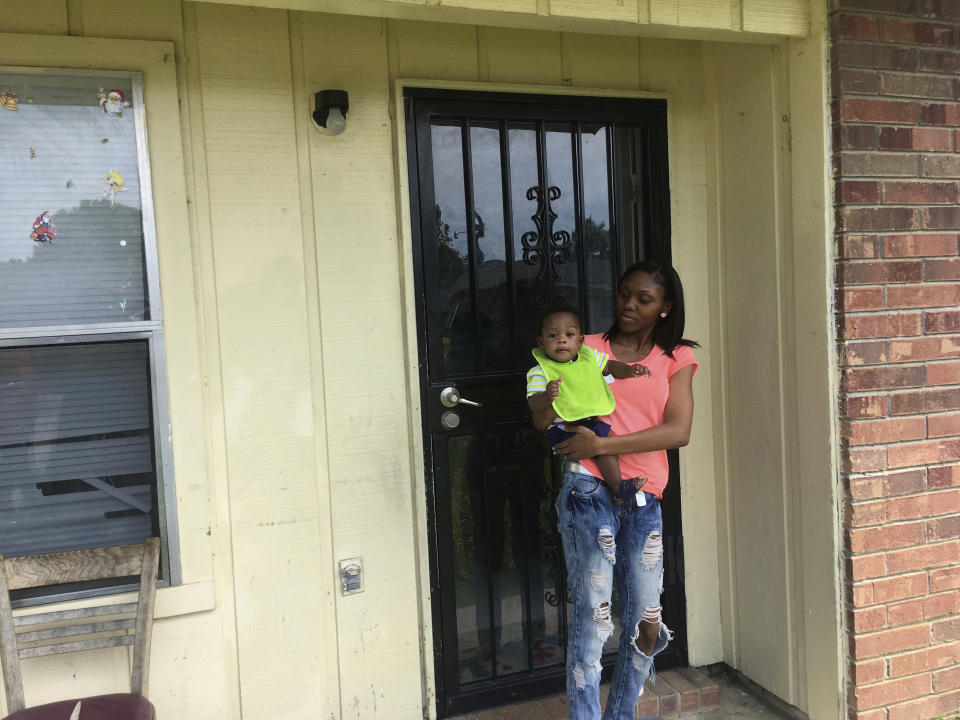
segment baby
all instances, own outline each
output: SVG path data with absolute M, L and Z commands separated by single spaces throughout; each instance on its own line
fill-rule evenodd
M 531 351 L 538 364 L 527 372 L 527 398 L 535 427 L 545 430 L 552 447 L 574 434 L 565 430 L 565 425 L 583 425 L 602 437 L 609 435 L 610 425 L 596 418 L 611 414 L 616 402 L 603 375 L 610 375 L 619 380 L 651 375 L 649 369 L 641 364 L 631 365 L 610 359 L 608 355 L 583 345 L 583 334 L 579 311 L 571 306 L 558 306 L 547 310 L 542 318 L 541 335 L 537 337 L 538 348 Z M 615 495 L 620 490 L 621 476 L 617 455 L 608 455 L 595 458 L 605 483 Z

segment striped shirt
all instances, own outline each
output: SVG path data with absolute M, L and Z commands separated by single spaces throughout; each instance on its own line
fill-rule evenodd
M 547 382 L 542 369 L 539 364 L 531 368 L 527 374 L 527 384 L 526 397 L 528 398 L 535 394 L 546 391 Z M 594 348 L 590 348 L 593 352 L 594 357 L 601 371 L 604 369 L 608 361 L 608 354 L 599 351 Z

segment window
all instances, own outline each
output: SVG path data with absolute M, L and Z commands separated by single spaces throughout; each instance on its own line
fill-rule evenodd
M 0 69 L 0 374 L 0 554 L 15 555 L 141 542 L 150 535 L 166 536 L 165 496 L 173 497 L 168 423 L 159 286 L 145 134 L 142 83 L 138 73 Z M 161 568 L 169 578 L 168 559 Z

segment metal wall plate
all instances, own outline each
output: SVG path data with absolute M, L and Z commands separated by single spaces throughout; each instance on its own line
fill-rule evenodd
M 341 585 L 341 591 L 343 595 L 355 594 L 363 591 L 363 576 L 362 557 L 340 560 L 339 566 Z

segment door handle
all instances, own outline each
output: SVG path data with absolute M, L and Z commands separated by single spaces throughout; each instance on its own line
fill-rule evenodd
M 443 389 L 440 394 L 441 403 L 446 407 L 451 408 L 460 404 L 478 407 L 482 407 L 482 403 L 472 401 L 461 397 L 457 388 L 451 386 Z

